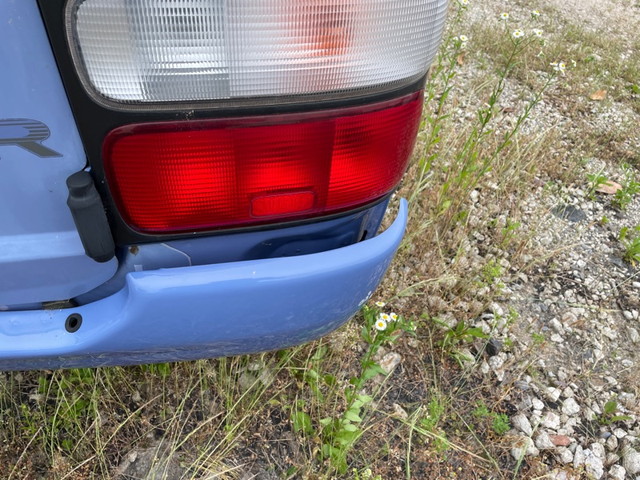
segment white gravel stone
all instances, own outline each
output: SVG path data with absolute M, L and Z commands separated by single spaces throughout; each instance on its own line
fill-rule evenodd
M 572 416 L 577 415 L 580 411 L 580 407 L 577 403 L 574 398 L 570 397 L 570 398 L 565 399 L 562 405 L 562 412 L 567 415 Z
M 597 414 L 592 408 L 588 407 L 583 407 L 582 416 L 583 417 L 588 419 L 590 418 L 594 418 Z
M 606 458 L 605 466 L 610 466 L 619 462 L 620 458 L 620 456 L 615 453 L 609 453 Z
M 574 454 L 573 463 L 573 467 L 577 469 L 578 468 L 579 468 L 584 464 L 586 456 L 584 452 L 584 449 L 579 445 L 577 445 Z
M 615 480 L 624 480 L 626 475 L 626 471 L 624 467 L 620 465 L 614 465 L 609 469 L 608 474 L 610 479 Z
M 549 324 L 552 329 L 557 333 L 559 334 L 563 334 L 564 332 L 564 328 L 562 324 L 557 318 L 554 318 L 550 320 Z
M 640 453 L 628 446 L 623 453 L 623 461 L 622 465 L 629 474 L 634 475 L 640 472 Z
M 637 448 L 638 446 L 636 442 L 637 442 L 637 437 L 629 432 L 627 436 L 623 439 L 622 439 L 620 443 L 623 451 L 628 447 Z
M 490 368 L 495 371 L 501 369 L 501 368 L 504 364 L 505 360 L 505 358 L 502 353 L 491 357 L 488 360 Z
M 514 459 L 519 460 L 525 456 L 538 456 L 540 452 L 535 446 L 533 441 L 530 437 L 521 436 L 514 442 L 515 446 L 511 450 L 511 454 Z
M 631 311 L 623 311 L 623 316 L 628 320 L 633 320 L 633 315 Z
M 560 429 L 560 417 L 556 413 L 551 411 L 547 411 L 543 416 L 541 422 L 541 426 L 554 430 Z
M 630 327 L 628 330 L 628 335 L 631 342 L 635 343 L 639 343 L 640 341 L 640 334 L 637 329 Z
M 605 444 L 607 449 L 611 451 L 615 451 L 617 449 L 618 445 L 618 438 L 614 435 L 612 435 L 607 439 Z
M 553 470 L 545 477 L 551 480 L 571 480 L 574 478 L 569 476 L 569 475 L 566 471 L 562 470 Z
M 572 462 L 574 458 L 574 454 L 568 448 L 564 447 L 558 447 L 556 450 L 556 454 L 557 454 L 560 461 L 564 464 L 568 464 Z
M 529 417 L 530 423 L 533 425 L 539 425 L 541 420 L 541 412 L 535 409 Z
M 379 364 L 382 369 L 389 375 L 402 361 L 402 357 L 399 353 L 395 352 L 391 352 L 384 355 Z
M 568 379 L 568 375 L 565 369 L 561 368 L 558 371 L 558 378 L 559 380 L 564 382 Z
M 604 460 L 606 456 L 606 454 L 604 446 L 600 443 L 592 443 L 590 446 L 590 450 L 594 455 L 602 460 Z
M 562 396 L 566 398 L 574 397 L 574 393 L 571 387 L 566 387 L 562 392 Z
M 531 437 L 533 430 L 530 422 L 526 415 L 522 413 L 520 413 L 511 418 L 511 423 L 513 427 Z
M 585 468 L 588 478 L 599 479 L 604 475 L 604 467 L 603 460 L 596 455 L 589 449 L 584 450 L 585 456 L 585 460 L 584 462 Z
M 562 315 L 562 322 L 566 325 L 571 325 L 577 322 L 578 318 L 577 318 L 576 314 L 571 311 L 568 311 Z
M 498 304 L 494 302 L 490 305 L 490 309 L 494 315 L 499 316 L 504 316 L 504 311 L 502 307 Z
M 544 431 L 540 431 L 536 436 L 535 440 L 535 444 L 537 448 L 541 450 L 554 449 L 555 445 L 551 440 L 548 433 Z
M 531 400 L 531 403 L 534 410 L 538 410 L 541 411 L 543 410 L 545 406 L 543 402 L 537 398 L 535 397 L 534 396 Z
M 621 439 L 627 436 L 627 432 L 621 428 L 615 428 L 612 433 L 619 439 Z
M 565 342 L 564 338 L 560 335 L 556 333 L 555 333 L 551 335 L 550 340 L 555 343 L 561 344 Z
M 608 327 L 604 327 L 602 330 L 602 334 L 611 340 L 615 340 L 618 336 L 618 332 Z
M 555 402 L 559 399 L 561 394 L 561 390 L 557 388 L 553 387 L 548 387 L 545 392 L 545 395 L 550 401 Z
M 628 409 L 633 410 L 638 406 L 637 401 L 636 395 L 632 393 L 626 392 L 622 392 L 624 393 L 620 393 L 619 398 L 621 404 Z

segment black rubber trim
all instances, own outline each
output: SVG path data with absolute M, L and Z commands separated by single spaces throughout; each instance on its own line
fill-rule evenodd
M 73 313 L 67 317 L 65 323 L 65 327 L 66 331 L 70 333 L 74 333 L 80 329 L 83 320 L 81 315 L 77 313 Z
M 88 256 L 97 262 L 103 263 L 112 259 L 115 255 L 115 246 L 102 203 L 89 172 L 81 171 L 75 173 L 68 177 L 66 182 L 69 193 L 67 202 L 86 254 Z
M 103 201 L 115 243 L 120 246 L 125 245 L 182 239 L 197 236 L 224 234 L 241 231 L 273 229 L 275 224 L 202 232 L 154 235 L 144 234 L 131 229 L 121 218 L 107 186 L 101 157 L 103 140 L 109 132 L 115 128 L 136 123 L 219 118 L 230 118 L 247 116 L 306 112 L 366 105 L 393 99 L 419 91 L 425 84 L 426 74 L 410 84 L 383 93 L 367 92 L 353 92 L 354 96 L 329 100 L 300 98 L 299 102 L 275 105 L 240 105 L 210 108 L 211 104 L 198 104 L 198 108 L 187 108 L 176 106 L 174 110 L 145 111 L 141 110 L 113 110 L 95 102 L 86 91 L 76 71 L 67 42 L 65 19 L 65 6 L 68 0 L 37 0 L 52 47 L 58 67 L 81 137 L 94 183 Z M 319 221 L 315 218 L 278 224 L 289 226 Z M 359 210 L 351 210 L 322 218 L 323 220 L 339 217 Z M 369 208 L 374 202 L 360 209 Z

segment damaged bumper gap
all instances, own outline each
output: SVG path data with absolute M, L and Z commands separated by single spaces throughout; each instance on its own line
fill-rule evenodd
M 121 365 L 225 356 L 278 349 L 313 340 L 337 328 L 354 315 L 367 297 L 379 284 L 403 236 L 407 219 L 407 202 L 402 199 L 397 218 L 387 230 L 374 238 L 349 246 L 319 253 L 301 256 L 175 268 L 128 273 L 124 288 L 111 296 L 73 309 L 0 312 L 0 370 Z M 81 324 L 75 331 L 69 332 L 69 317 L 82 318 Z

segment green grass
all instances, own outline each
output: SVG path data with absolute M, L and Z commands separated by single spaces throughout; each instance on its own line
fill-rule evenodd
M 623 258 L 630 263 L 634 264 L 634 265 L 640 262 L 640 225 L 633 228 L 623 227 L 619 233 L 619 239 L 624 249 L 623 254 Z

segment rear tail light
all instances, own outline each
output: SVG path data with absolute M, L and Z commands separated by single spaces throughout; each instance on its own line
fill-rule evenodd
M 187 122 L 137 124 L 115 129 L 106 138 L 103 151 L 104 165 L 109 187 L 125 222 L 135 230 L 146 233 L 199 231 L 299 219 L 340 212 L 368 204 L 386 195 L 396 186 L 405 170 L 417 132 L 422 106 L 422 93 L 416 93 L 399 99 L 366 106 L 321 112 Z
M 447 0 L 106 0 L 70 0 L 67 4 L 67 37 L 76 65 L 86 89 L 98 99 L 123 104 L 129 108 L 156 103 L 250 99 L 253 104 L 280 103 L 290 101 L 300 95 L 318 95 L 323 98 L 334 98 L 355 92 L 387 91 L 414 82 L 424 75 L 435 54 L 442 31 Z

